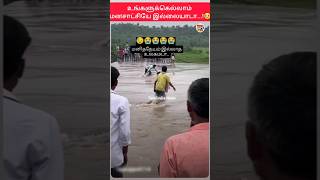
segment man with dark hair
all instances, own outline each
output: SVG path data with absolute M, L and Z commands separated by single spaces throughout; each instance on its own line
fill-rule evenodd
M 209 78 L 203 78 L 195 81 L 190 85 L 188 92 L 187 109 L 191 118 L 190 126 L 191 128 L 186 132 L 172 136 L 165 141 L 161 155 L 159 169 L 160 177 L 178 177 L 182 178 L 191 177 L 195 178 L 206 177 L 209 175 Z
M 317 75 L 316 68 L 316 53 L 310 52 L 296 52 L 281 56 L 264 65 L 262 69 L 256 76 L 251 87 L 248 101 L 249 111 L 249 120 L 246 126 L 246 133 L 248 154 L 252 161 L 256 172 L 263 180 L 315 180 L 317 175 L 316 168 L 317 155 L 316 136 L 316 98 L 316 79 Z
M 116 87 L 118 82 L 118 78 L 120 75 L 119 71 L 115 68 L 116 67 L 111 66 L 111 90 L 112 88 L 115 89 Z
M 25 63 L 23 56 L 24 52 L 29 45 L 31 41 L 31 39 L 27 30 L 24 25 L 19 22 L 11 17 L 7 16 L 4 16 L 4 75 L 4 88 L 9 91 L 11 91 L 17 86 L 18 80 L 22 77 L 24 69 Z
M 48 114 L 39 110 L 30 107 L 24 104 L 13 95 L 13 91 L 18 83 L 19 79 L 23 76 L 25 61 L 23 55 L 31 40 L 28 32 L 24 25 L 12 17 L 4 16 L 4 70 L 3 79 L 4 83 L 3 96 L 3 109 L 4 131 L 4 147 L 3 151 L 4 161 L 4 179 L 16 180 L 25 179 L 40 180 L 44 179 L 49 180 L 64 180 L 63 150 L 60 135 L 59 128 L 55 118 Z
M 163 66 L 162 68 L 162 72 L 158 74 L 157 78 L 154 84 L 154 91 L 156 95 L 156 97 L 163 98 L 165 97 L 165 92 L 167 92 L 169 84 L 174 90 L 175 91 L 176 89 L 171 82 L 169 76 L 166 74 L 167 70 L 167 66 Z
M 128 158 L 127 159 L 128 146 L 131 142 L 130 131 L 130 111 L 128 99 L 124 97 L 119 95 L 114 91 L 118 84 L 118 78 L 120 75 L 119 71 L 114 67 L 112 65 L 111 70 L 111 111 L 111 168 L 111 175 L 114 177 L 124 177 L 121 171 L 121 167 L 125 166 L 127 164 Z

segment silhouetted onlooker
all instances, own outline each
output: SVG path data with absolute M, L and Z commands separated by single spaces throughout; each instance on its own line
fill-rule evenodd
M 297 52 L 285 55 L 277 58 L 265 65 L 255 78 L 249 94 L 249 120 L 247 124 L 246 131 L 248 154 L 252 161 L 256 172 L 262 179 L 267 180 L 311 180 L 316 179 L 316 163 L 317 159 L 316 132 L 316 89 L 316 53 L 310 52 Z
M 3 150 L 5 174 L 3 179 L 18 180 L 24 179 L 27 180 L 64 180 L 63 150 L 58 125 L 55 118 L 46 113 L 23 104 L 20 100 L 15 97 L 12 92 L 18 83 L 19 79 L 23 76 L 25 61 L 23 57 L 24 52 L 31 42 L 31 39 L 27 30 L 20 22 L 8 16 L 4 16 L 4 70 L 3 79 L 4 83 L 3 96 L 4 143 Z

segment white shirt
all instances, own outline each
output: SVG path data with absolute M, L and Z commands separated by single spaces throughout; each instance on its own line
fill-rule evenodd
M 44 112 L 34 109 L 19 102 L 14 95 L 4 89 L 3 96 L 4 143 L 3 149 L 5 174 L 4 175 L 6 180 L 64 180 L 64 173 L 63 150 L 58 126 L 55 118 Z
M 156 73 L 159 72 L 155 69 L 157 68 L 154 68 L 152 64 L 145 67 L 145 69 L 147 69 L 146 73 L 147 73 L 152 70 Z
M 111 126 L 110 124 L 111 130 L 111 168 L 117 167 L 123 164 L 123 160 L 124 162 L 123 158 L 122 147 L 125 146 L 129 145 L 131 143 L 130 130 L 130 111 L 128 99 L 115 93 L 112 89 L 111 92 Z

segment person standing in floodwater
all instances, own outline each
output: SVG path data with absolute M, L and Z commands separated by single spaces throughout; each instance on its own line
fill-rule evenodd
M 145 66 L 145 71 L 144 75 L 149 76 L 153 75 L 152 74 L 152 70 L 153 70 L 157 73 L 155 74 L 158 74 L 158 72 L 156 68 L 156 66 L 154 63 L 153 65 L 149 65 Z
M 127 156 L 128 150 L 128 145 L 131 144 L 130 127 L 130 111 L 129 102 L 127 98 L 119 95 L 115 92 L 115 88 L 117 87 L 118 83 L 118 78 L 120 75 L 119 71 L 114 67 L 112 65 L 111 70 L 111 96 L 110 94 L 111 102 L 111 142 L 111 175 L 114 177 L 123 177 L 122 173 L 121 168 L 126 165 L 128 160 Z
M 171 82 L 169 76 L 166 74 L 167 70 L 167 66 L 163 66 L 162 68 L 162 72 L 158 74 L 157 78 L 154 84 L 154 91 L 156 95 L 157 98 L 164 98 L 166 97 L 165 93 L 167 92 L 169 84 L 176 92 L 176 88 L 174 86 Z

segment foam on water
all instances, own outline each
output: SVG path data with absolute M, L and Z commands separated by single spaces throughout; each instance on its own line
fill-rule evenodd
M 159 100 L 152 100 L 146 103 L 136 104 L 135 107 L 140 108 L 159 108 L 166 107 L 168 106 L 165 101 L 161 102 L 158 103 L 157 101 Z

